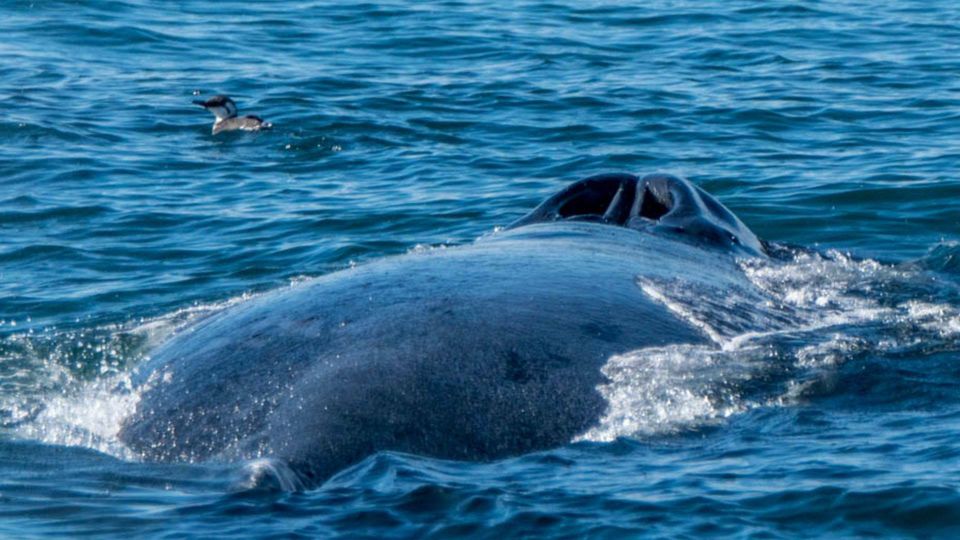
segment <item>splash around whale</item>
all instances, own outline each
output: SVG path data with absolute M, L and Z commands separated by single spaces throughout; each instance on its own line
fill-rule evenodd
M 684 180 L 668 175 L 607 174 L 574 183 L 501 232 L 468 245 L 387 258 L 322 277 L 236 305 L 195 324 L 160 347 L 138 371 L 140 401 L 119 432 L 123 442 L 147 461 L 247 460 L 267 457 L 293 470 L 302 486 L 316 486 L 338 471 L 382 450 L 461 460 L 489 460 L 563 445 L 597 425 L 609 405 L 597 388 L 606 382 L 601 368 L 612 356 L 645 347 L 709 343 L 711 337 L 643 290 L 644 283 L 669 281 L 705 295 L 733 294 L 749 296 L 751 287 L 736 264 L 736 257 L 764 257 L 764 246 L 740 220 L 710 195 Z

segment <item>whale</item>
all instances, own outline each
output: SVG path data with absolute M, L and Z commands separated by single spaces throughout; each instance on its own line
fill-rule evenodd
M 593 176 L 570 184 L 511 225 L 468 244 L 387 257 L 291 285 L 241 302 L 182 329 L 151 353 L 132 377 L 139 401 L 122 423 L 118 438 L 142 460 L 162 462 L 240 461 L 267 458 L 286 465 L 305 486 L 315 486 L 377 452 L 393 451 L 451 460 L 487 461 L 563 446 L 597 425 L 609 406 L 598 388 L 608 381 L 602 369 L 612 356 L 643 348 L 712 343 L 710 332 L 651 292 L 651 284 L 697 296 L 727 324 L 753 320 L 749 311 L 760 303 L 737 261 L 766 257 L 767 245 L 717 199 L 688 181 L 668 174 L 635 175 L 616 173 Z

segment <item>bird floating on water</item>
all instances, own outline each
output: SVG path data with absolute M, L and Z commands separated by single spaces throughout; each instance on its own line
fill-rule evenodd
M 238 130 L 249 131 L 258 131 L 271 128 L 272 124 L 256 116 L 251 115 L 245 116 L 238 116 L 238 109 L 234 101 L 226 95 L 216 95 L 205 101 L 201 100 L 194 100 L 193 103 L 204 107 L 216 117 L 212 130 L 214 135 L 221 132 Z

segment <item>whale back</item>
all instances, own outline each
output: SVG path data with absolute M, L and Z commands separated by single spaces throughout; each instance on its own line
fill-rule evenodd
M 736 217 L 704 200 L 699 190 L 669 177 L 636 178 L 620 175 L 589 179 L 571 186 L 510 228 L 467 245 L 386 258 L 268 293 L 212 316 L 184 330 L 154 352 L 136 379 L 139 402 L 135 412 L 125 419 L 119 438 L 145 459 L 161 461 L 235 460 L 268 457 L 283 460 L 310 486 L 375 452 L 389 450 L 450 459 L 487 460 L 560 446 L 597 425 L 608 405 L 597 388 L 607 382 L 601 369 L 612 356 L 643 348 L 710 342 L 710 335 L 645 292 L 643 284 L 664 284 L 707 296 L 749 288 L 728 247 L 743 248 L 752 236 L 738 230 Z M 701 216 L 704 226 L 723 229 L 719 236 L 694 236 Z M 737 230 L 744 240 L 723 242 Z

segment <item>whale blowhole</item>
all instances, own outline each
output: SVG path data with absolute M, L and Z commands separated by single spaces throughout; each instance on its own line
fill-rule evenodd
M 668 200 L 661 200 L 647 185 L 643 191 L 641 208 L 639 213 L 640 217 L 646 218 L 654 221 L 658 221 L 671 210 L 672 205 L 672 201 Z M 669 199 L 669 193 L 667 193 L 664 199 Z

